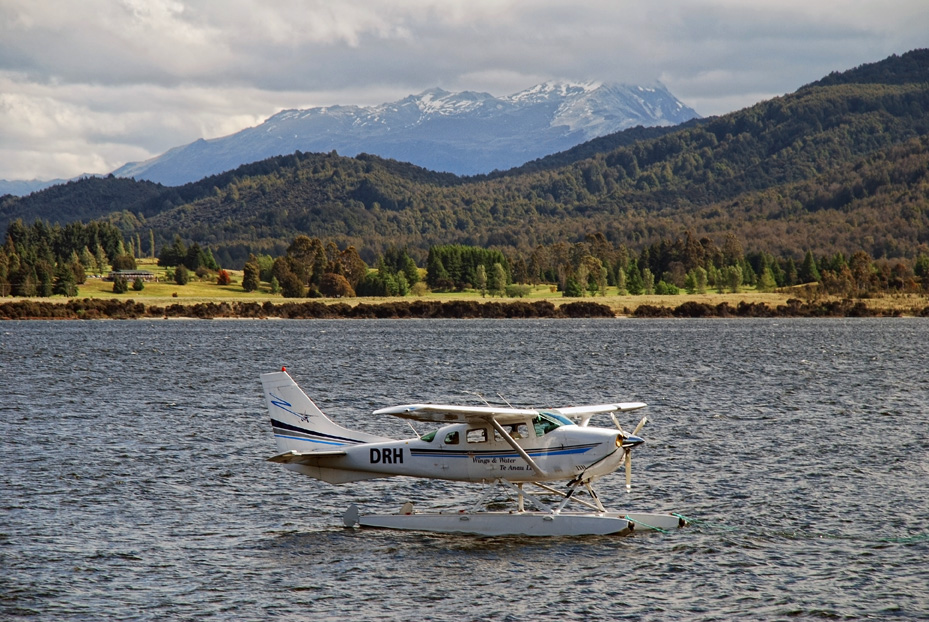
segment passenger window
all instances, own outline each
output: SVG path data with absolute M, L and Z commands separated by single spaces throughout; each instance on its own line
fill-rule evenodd
M 447 434 L 445 438 L 444 443 L 448 445 L 455 445 L 459 444 L 459 432 L 455 431 Z
M 528 437 L 528 427 L 524 422 L 519 424 L 513 424 L 502 426 L 506 431 L 514 440 L 526 438 Z M 495 428 L 494 433 L 494 441 L 500 441 L 504 439 Z
M 487 438 L 487 433 L 485 428 L 479 428 L 475 429 L 471 429 L 467 431 L 467 443 L 477 443 L 486 442 Z

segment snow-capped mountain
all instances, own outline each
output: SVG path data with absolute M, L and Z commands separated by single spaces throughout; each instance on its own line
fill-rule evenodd
M 635 126 L 676 125 L 698 116 L 695 111 L 682 104 L 663 85 L 640 86 L 592 82 L 584 83 L 548 82 L 503 98 L 472 91 L 452 93 L 437 88 L 393 102 L 370 107 L 337 106 L 281 111 L 261 124 L 226 137 L 197 141 L 171 150 L 146 162 L 130 163 L 114 171 L 114 175 L 154 181 L 169 185 L 180 185 L 254 161 L 299 150 L 306 152 L 336 152 L 351 157 L 363 152 L 413 163 L 432 170 L 468 175 L 507 169 L 569 148 L 591 139 Z

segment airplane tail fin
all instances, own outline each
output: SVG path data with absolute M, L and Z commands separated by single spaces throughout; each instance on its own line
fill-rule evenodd
M 336 424 L 326 416 L 300 388 L 287 372 L 283 371 L 262 374 L 261 378 L 266 402 L 278 451 L 282 453 L 293 451 L 301 453 L 314 452 L 331 452 L 347 445 L 388 440 L 390 439 L 347 429 Z

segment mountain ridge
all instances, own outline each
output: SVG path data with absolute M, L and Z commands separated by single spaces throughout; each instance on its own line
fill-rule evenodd
M 640 125 L 669 126 L 699 116 L 658 83 L 646 86 L 593 82 L 551 81 L 502 98 L 476 91 L 451 92 L 435 88 L 391 102 L 368 107 L 344 105 L 284 110 L 270 117 L 264 123 L 218 139 L 201 139 L 171 149 L 161 155 L 143 162 L 129 163 L 112 172 L 117 176 L 151 180 L 166 185 L 180 185 L 231 169 L 245 163 L 294 152 L 337 152 L 349 156 L 366 153 L 409 162 L 432 170 L 472 176 L 510 168 L 567 149 L 590 139 Z

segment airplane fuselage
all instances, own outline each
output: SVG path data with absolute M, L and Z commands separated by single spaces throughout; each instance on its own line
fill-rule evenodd
M 623 452 L 618 448 L 616 431 L 565 424 L 544 434 L 528 421 L 521 428 L 524 435 L 514 440 L 543 471 L 544 475 L 537 473 L 506 440 L 499 435 L 491 424 L 452 424 L 419 438 L 340 446 L 345 455 L 320 456 L 315 465 L 290 464 L 289 468 L 316 477 L 318 468 L 351 471 L 379 476 L 406 476 L 477 482 L 504 479 L 515 482 L 530 481 L 549 481 L 571 479 L 583 473 L 588 477 L 604 475 L 617 469 L 623 458 Z

